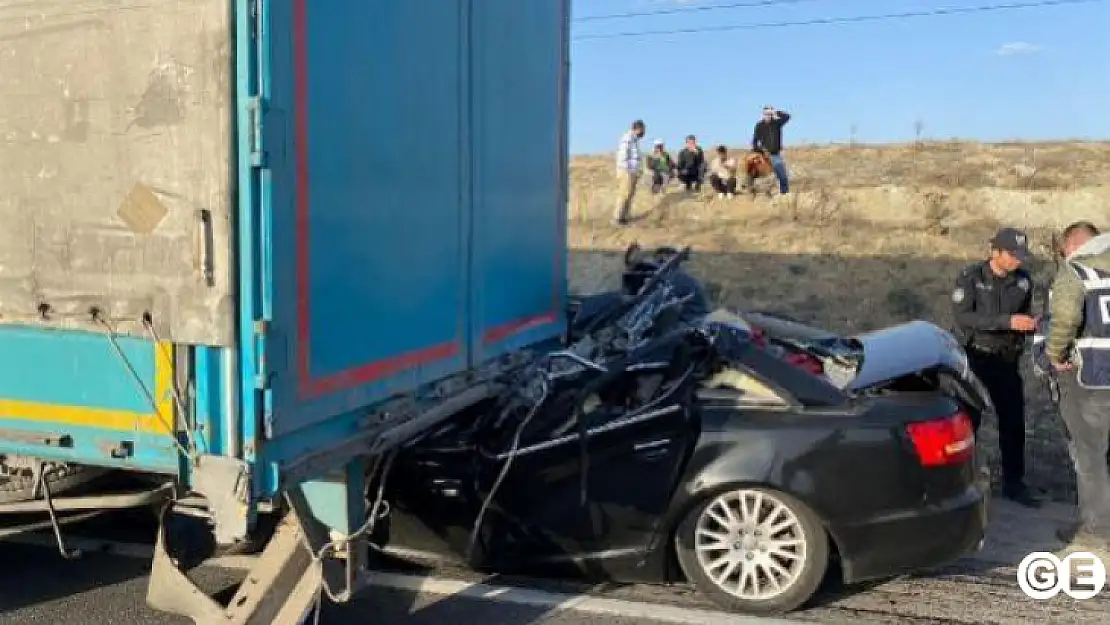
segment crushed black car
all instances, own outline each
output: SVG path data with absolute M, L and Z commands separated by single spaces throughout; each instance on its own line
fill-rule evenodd
M 951 562 L 981 545 L 986 525 L 987 485 L 976 455 L 971 415 L 992 410 L 987 394 L 968 368 L 965 353 L 944 329 L 919 321 L 847 338 L 771 315 L 712 310 L 701 284 L 681 267 L 691 250 L 663 249 L 647 252 L 634 246 L 626 253 L 622 289 L 576 301 L 564 344 L 538 356 L 516 376 L 506 393 L 423 434 L 397 453 L 381 493 L 390 511 L 382 526 L 381 550 L 404 558 L 455 558 L 477 569 L 505 572 L 567 566 L 592 576 L 623 581 L 687 580 L 726 609 L 757 614 L 790 612 L 808 601 L 834 566 L 847 584 L 917 571 Z

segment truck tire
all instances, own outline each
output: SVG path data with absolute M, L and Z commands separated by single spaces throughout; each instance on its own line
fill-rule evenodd
M 59 464 L 51 467 L 46 479 L 52 496 L 57 496 L 87 484 L 105 475 L 109 470 L 89 466 L 70 464 Z M 30 470 L 12 470 L 2 461 L 13 456 L 0 456 L 0 469 L 7 469 L 6 473 L 0 473 L 0 504 L 13 503 L 34 499 L 35 479 Z

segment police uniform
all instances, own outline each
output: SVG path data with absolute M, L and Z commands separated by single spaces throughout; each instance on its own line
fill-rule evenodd
M 988 260 L 968 266 L 960 272 L 951 295 L 955 322 L 954 334 L 960 339 L 968 355 L 971 368 L 990 393 L 998 417 L 998 431 L 1004 482 L 1003 495 L 1027 505 L 1038 505 L 1024 485 L 1025 462 L 1024 386 L 1020 373 L 1020 358 L 1024 350 L 1027 333 L 1010 330 L 1012 315 L 1031 315 L 1033 284 L 1030 274 L 1021 268 L 1005 276 L 998 276 L 992 269 Z M 1024 232 L 1007 228 L 999 231 L 991 242 L 994 249 L 1009 251 L 1022 261 L 1028 258 L 1029 253 Z M 980 424 L 977 416 L 973 426 L 977 432 Z

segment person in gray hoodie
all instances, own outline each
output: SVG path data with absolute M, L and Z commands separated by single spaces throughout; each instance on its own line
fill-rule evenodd
M 1049 320 L 1044 336 L 1044 359 L 1059 383 L 1060 413 L 1069 434 L 1069 446 L 1076 473 L 1079 514 L 1078 523 L 1060 529 L 1056 535 L 1066 543 L 1091 551 L 1110 552 L 1110 468 L 1107 464 L 1107 455 L 1110 444 L 1110 234 L 1101 234 L 1090 222 L 1077 222 L 1064 230 L 1061 236 L 1061 252 L 1064 257 L 1049 294 Z

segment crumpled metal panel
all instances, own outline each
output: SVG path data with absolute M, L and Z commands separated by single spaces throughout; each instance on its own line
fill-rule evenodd
M 227 0 L 185 0 L 151 3 L 141 0 L 0 1 L 0 322 L 103 331 L 89 313 L 94 306 L 122 333 L 147 336 L 142 316 L 149 312 L 161 340 L 227 346 L 232 340 L 230 209 L 234 190 L 233 135 L 234 112 L 231 8 Z

